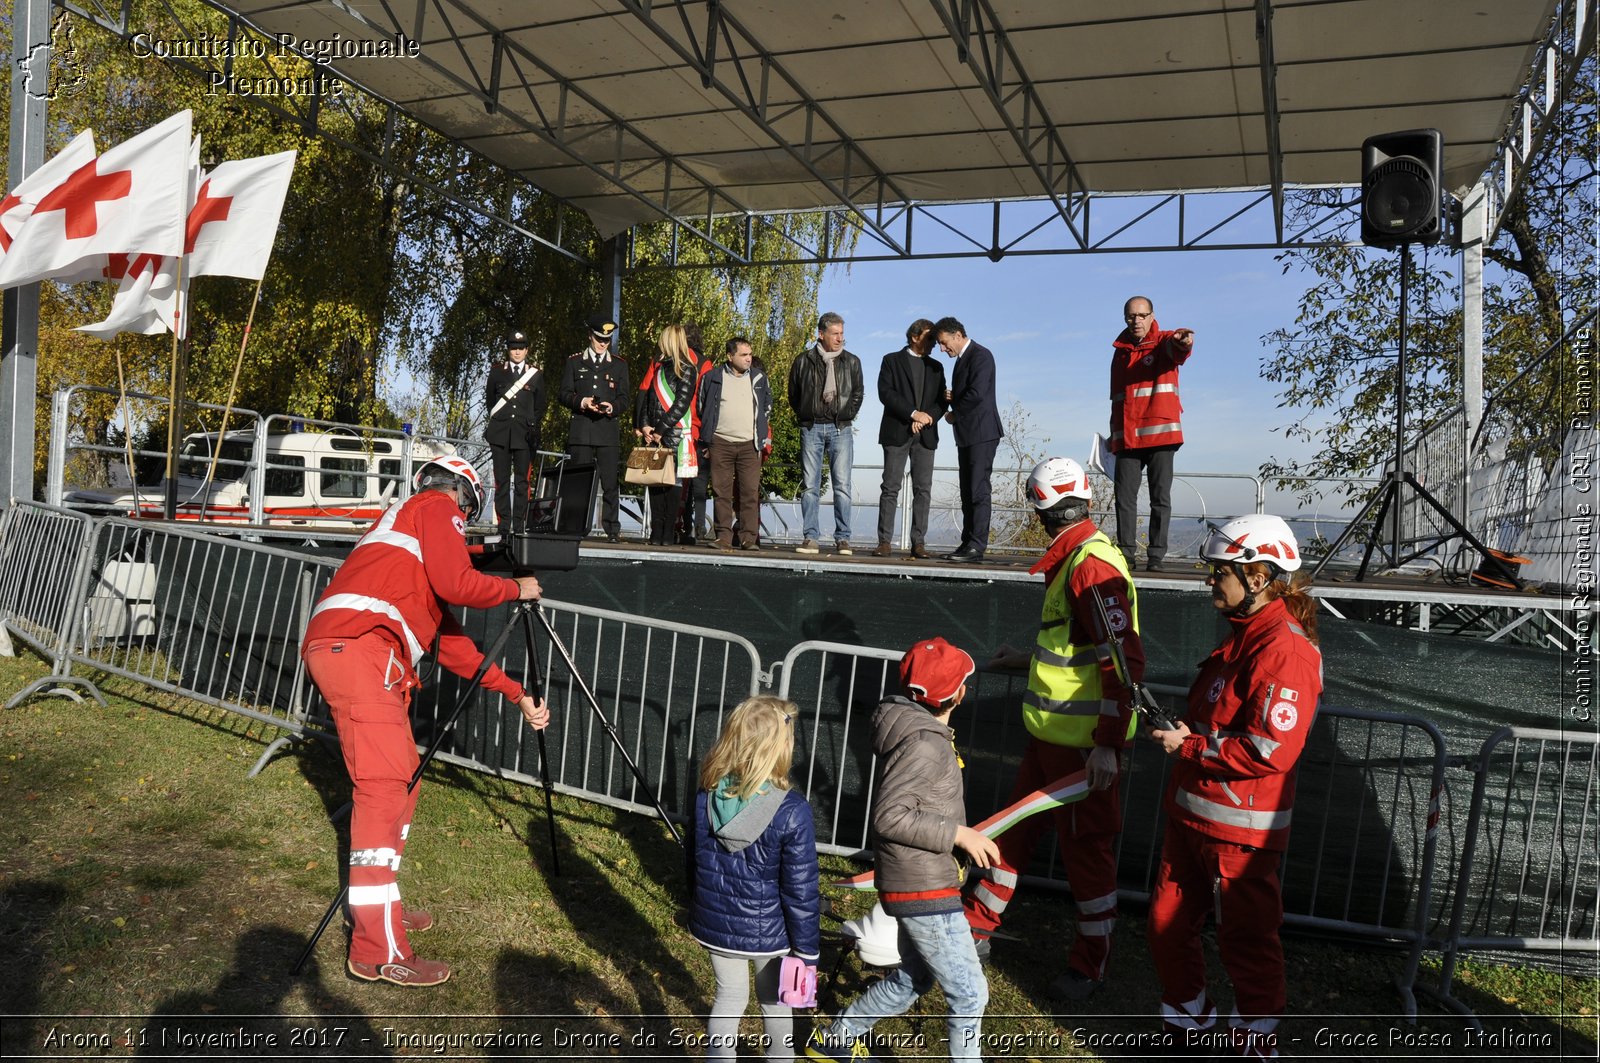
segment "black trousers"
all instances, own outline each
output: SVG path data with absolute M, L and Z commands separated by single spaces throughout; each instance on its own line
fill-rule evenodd
M 650 526 L 649 543 L 656 545 L 667 545 L 672 542 L 681 500 L 681 491 L 684 481 L 676 480 L 669 486 L 649 486 Z
M 494 444 L 491 448 L 495 491 L 494 498 L 497 523 L 502 532 L 515 528 L 520 529 L 525 525 L 529 499 L 529 479 L 532 466 L 533 451 L 525 449 L 514 449 Z
M 962 505 L 963 525 L 961 551 L 974 552 L 980 555 L 986 553 L 990 534 L 991 512 L 991 483 L 993 466 L 999 443 L 999 439 L 957 447 L 959 480 Z
M 707 500 L 710 473 L 708 448 L 696 440 L 695 445 L 699 472 L 695 478 L 681 482 L 682 508 L 675 528 L 680 540 L 706 538 L 706 521 L 705 504 Z
M 601 526 L 604 532 L 609 535 L 621 534 L 618 507 L 619 494 L 618 489 L 620 449 L 615 443 L 601 446 L 569 443 L 568 450 L 576 462 L 595 462 L 602 500 Z

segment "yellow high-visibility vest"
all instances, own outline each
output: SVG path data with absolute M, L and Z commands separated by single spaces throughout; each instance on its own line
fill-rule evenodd
M 1110 657 L 1108 644 L 1072 643 L 1071 604 L 1068 590 L 1074 569 L 1087 557 L 1095 556 L 1112 565 L 1123 576 L 1127 586 L 1133 633 L 1139 632 L 1136 590 L 1122 552 L 1098 529 L 1068 558 L 1047 588 L 1036 644 L 1030 666 L 1028 690 L 1024 697 L 1023 719 L 1029 734 L 1045 742 L 1075 748 L 1093 748 L 1095 728 L 1101 715 L 1117 716 L 1118 702 L 1103 698 L 1100 671 L 1100 659 Z M 1126 738 L 1133 738 L 1136 728 L 1136 717 L 1130 714 Z

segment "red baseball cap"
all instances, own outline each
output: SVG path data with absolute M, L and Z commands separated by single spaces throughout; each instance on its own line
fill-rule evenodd
M 899 673 L 902 687 L 913 699 L 926 706 L 936 708 L 955 696 L 975 669 L 972 656 L 941 638 L 921 639 L 906 651 L 902 659 Z

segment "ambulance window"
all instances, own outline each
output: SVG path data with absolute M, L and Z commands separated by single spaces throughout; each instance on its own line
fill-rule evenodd
M 326 457 L 321 460 L 320 492 L 323 497 L 346 498 L 361 498 L 365 496 L 368 467 L 367 460 L 359 458 L 340 458 Z
M 328 441 L 330 447 L 334 450 L 352 452 L 356 451 L 380 453 L 393 453 L 393 447 L 391 443 L 380 440 L 367 441 L 357 437 L 339 436 L 331 436 Z
M 245 478 L 253 447 L 249 441 L 230 440 L 222 443 L 215 471 L 216 482 L 224 483 Z M 179 471 L 181 475 L 197 478 L 203 478 L 211 473 L 211 447 L 214 440 L 210 437 L 193 437 L 185 441 L 180 454 Z
M 265 492 L 269 497 L 274 495 L 299 497 L 305 495 L 305 457 L 300 455 L 271 455 L 265 477 Z
M 380 459 L 378 464 L 380 477 L 380 491 L 388 487 L 393 482 L 398 490 L 398 483 L 401 477 L 402 462 L 398 459 Z

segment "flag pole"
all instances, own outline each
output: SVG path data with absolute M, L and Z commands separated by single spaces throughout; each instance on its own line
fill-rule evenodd
M 119 383 L 119 400 L 124 418 L 126 463 L 134 501 L 133 515 L 135 519 L 142 515 L 142 501 L 139 494 L 137 473 L 134 461 L 132 443 L 132 412 L 125 381 L 123 354 L 123 343 L 119 334 L 116 349 L 116 359 Z
M 175 313 L 171 362 L 169 396 L 169 418 L 164 515 L 167 520 L 176 520 L 177 502 L 177 456 L 182 437 L 182 392 L 186 384 L 187 344 L 180 341 L 186 337 L 186 301 L 184 297 L 183 280 L 185 256 L 179 254 L 176 268 Z
M 240 349 L 237 357 L 222 415 L 217 448 L 213 448 L 211 463 L 206 476 L 207 485 L 213 481 L 220 455 L 221 446 L 226 434 L 226 428 L 236 394 L 244 356 L 253 325 L 253 319 L 263 287 L 264 273 L 258 280 L 242 336 Z M 259 460 L 266 461 L 266 454 L 258 455 Z

